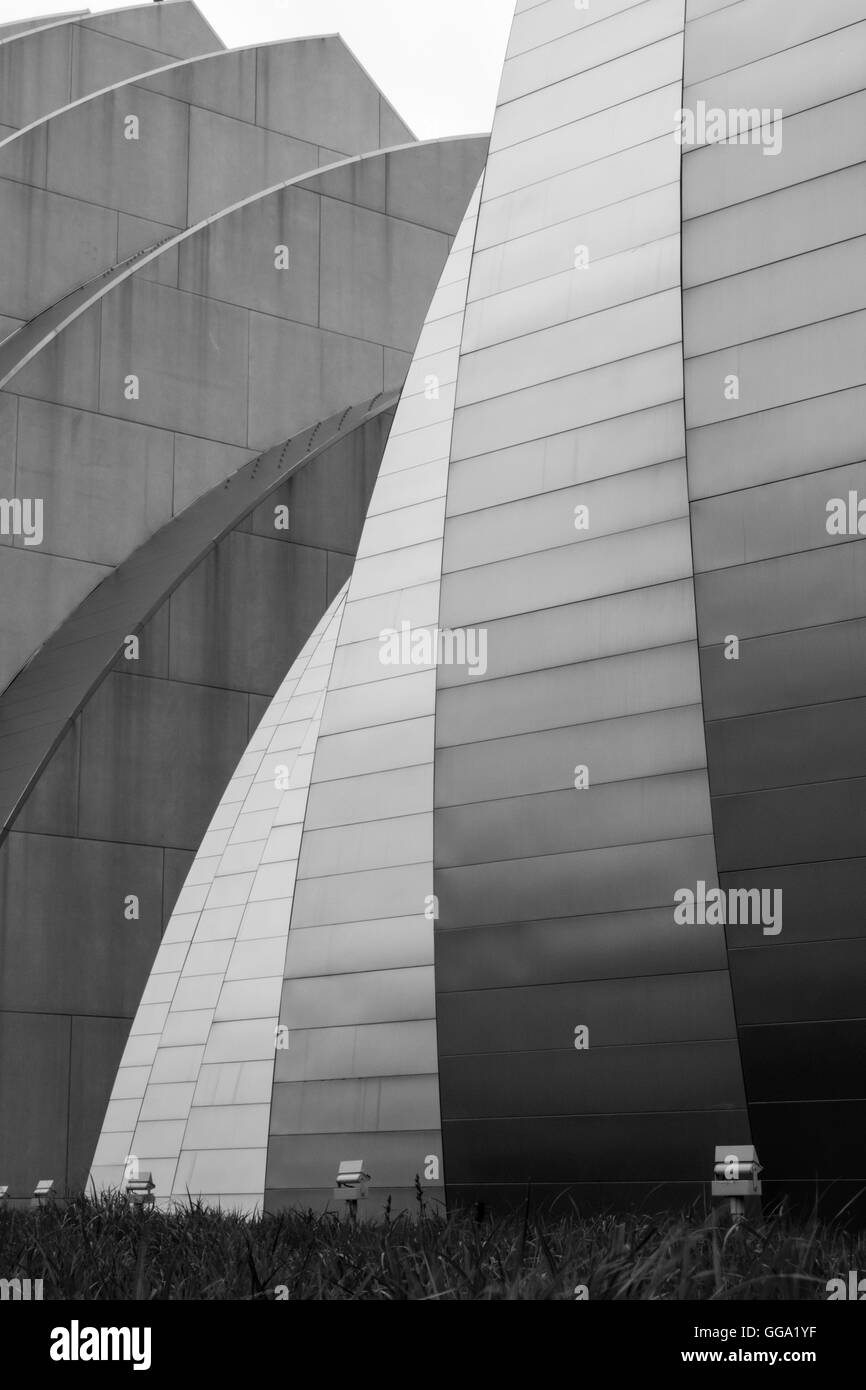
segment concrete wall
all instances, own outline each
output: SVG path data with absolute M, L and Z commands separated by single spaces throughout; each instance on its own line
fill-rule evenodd
M 427 308 L 486 150 L 484 140 L 447 142 L 356 162 L 253 200 L 178 238 L 74 313 L 60 305 L 39 319 L 45 344 L 0 394 L 2 480 L 6 494 L 45 499 L 43 544 L 28 548 L 20 535 L 2 537 L 4 677 L 8 680 L 94 587 L 170 520 L 264 449 L 346 405 L 402 383 Z M 348 574 L 385 439 L 332 452 L 225 539 L 158 611 L 143 632 L 141 661 L 120 664 L 88 701 L 54 754 L 0 851 L 3 1066 L 0 1100 L 15 1122 L 5 1131 L 0 1167 L 20 1192 L 48 1170 L 74 1188 L 85 1178 L 114 1071 L 161 935 L 222 788 L 288 666 Z M 293 517 L 290 536 L 275 536 L 273 505 L 285 500 Z M 139 920 L 124 920 L 124 901 L 131 893 L 141 901 Z M 275 269 L 275 247 L 290 247 L 290 271 Z M 139 377 L 139 399 L 127 399 L 123 381 L 130 372 Z M 34 1075 L 40 1079 L 38 1105 L 28 1093 Z M 13 719 L 3 737 L 18 738 Z
M 8 330 L 41 312 L 75 287 L 131 255 L 258 192 L 343 157 L 410 141 L 412 137 L 338 35 L 228 52 L 191 60 L 130 81 L 59 111 L 0 143 L 0 213 L 5 231 L 0 248 L 0 311 Z M 165 278 L 176 271 L 176 256 L 147 273 Z M 139 121 L 136 140 L 125 138 L 130 115 Z
M 124 10 L 70 19 L 23 32 L 0 43 L 0 126 L 14 131 L 92 92 L 162 65 L 174 58 L 184 58 L 215 51 L 224 46 L 191 0 L 170 0 L 159 5 L 149 4 Z
M 688 450 L 704 704 L 718 861 L 724 887 L 781 891 L 784 927 L 778 936 L 741 926 L 728 927 L 730 964 L 751 1122 L 770 1196 L 784 1190 L 810 1207 L 820 1190 L 822 1212 L 837 1210 L 862 1192 L 866 1172 L 864 1058 L 866 1023 L 861 984 L 866 953 L 862 906 L 866 880 L 862 830 L 866 785 L 861 732 L 866 685 L 862 535 L 829 535 L 827 503 L 866 493 L 862 430 L 866 412 L 866 25 L 862 3 L 747 2 L 703 17 L 690 4 L 686 43 L 686 106 L 782 110 L 781 151 L 768 157 L 760 144 L 711 144 L 686 149 L 684 157 L 684 300 Z M 739 377 L 739 399 L 725 399 L 725 381 L 732 373 Z M 739 660 L 725 659 L 729 636 L 740 638 Z
M 457 140 L 374 157 L 259 197 L 185 235 L 108 288 L 10 381 L 0 399 L 5 420 L 3 464 L 17 496 L 44 498 L 45 532 L 41 546 L 25 546 L 23 537 L 0 537 L 0 581 L 10 597 L 0 653 L 0 684 L 4 684 L 103 575 L 197 495 L 257 453 L 345 405 L 401 383 L 453 235 L 483 158 L 485 141 Z M 276 269 L 275 248 L 290 247 L 290 269 Z M 129 376 L 138 377 L 139 399 L 126 399 Z M 165 269 L 160 281 L 147 276 L 156 263 Z
M 258 507 L 200 562 L 139 633 L 140 658 L 119 661 L 74 720 L 0 848 L 0 1016 L 0 1103 L 7 1118 L 0 1139 L 0 1172 L 19 1196 L 31 1190 L 40 1172 L 77 1189 L 86 1178 L 114 1076 L 164 929 L 220 796 L 284 674 L 349 572 L 391 421 L 387 416 L 320 456 Z M 289 507 L 291 532 L 274 530 L 275 506 Z M 125 920 L 124 903 L 130 893 L 140 899 L 139 919 Z
M 42 27 L 53 22 L 65 21 L 74 18 L 81 18 L 89 14 L 89 10 L 84 9 L 80 11 L 62 12 L 0 24 L 0 42 L 31 29 Z

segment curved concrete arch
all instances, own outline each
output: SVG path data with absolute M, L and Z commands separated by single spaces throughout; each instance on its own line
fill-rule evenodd
M 83 97 L 0 140 L 0 209 L 6 231 L 0 250 L 0 322 L 27 321 L 91 277 L 265 188 L 343 158 L 408 142 L 414 138 L 339 35 L 325 35 L 217 52 L 158 67 Z
M 391 392 L 346 409 L 263 454 L 187 508 L 113 571 L 45 644 L 0 697 L 0 846 L 67 729 L 118 659 L 128 635 L 136 635 L 208 553 L 245 518 L 296 473 L 352 434 L 393 411 L 400 392 Z
M 177 511 L 178 468 L 225 477 L 255 454 L 352 400 L 400 385 L 436 282 L 483 159 L 487 141 L 470 137 L 412 145 L 347 161 L 279 185 L 221 212 L 75 293 L 0 344 L 4 389 L 0 402 L 17 460 L 19 494 L 36 467 L 47 524 L 40 549 L 0 545 L 0 568 L 16 575 L 19 615 L 9 614 L 3 684 L 106 572 Z M 176 286 L 147 279 L 142 272 L 177 251 L 179 267 Z M 66 581 L 50 585 L 51 606 L 39 607 L 47 576 L 63 571 Z M 278 269 L 274 251 L 291 244 L 291 270 Z M 75 514 L 74 495 L 85 489 L 89 509 Z M 141 385 L 137 400 L 127 396 L 127 377 Z M 86 480 L 100 470 L 99 487 Z M 286 363 L 293 373 L 287 390 Z
M 42 28 L 54 22 L 60 22 L 64 20 L 80 19 L 90 14 L 89 10 L 83 9 L 79 11 L 53 13 L 38 17 L 7 22 L 0 25 L 0 42 L 3 42 L 23 32 L 38 28 Z
M 153 1174 L 161 1207 L 184 1201 L 192 1191 L 222 1206 L 251 1212 L 262 1208 L 283 969 L 298 851 L 323 703 L 348 588 L 344 586 L 284 680 L 225 792 L 165 932 L 114 1083 L 91 1168 L 90 1183 L 97 1189 L 120 1187 L 128 1163 Z
M 384 397 L 341 412 L 252 463 L 185 512 L 113 574 L 42 650 L 3 699 L 0 747 L 7 807 L 18 804 L 0 849 L 0 1041 L 4 1058 L 0 1094 L 7 1122 L 0 1137 L 0 1161 L 16 1190 L 27 1189 L 35 1165 L 77 1190 L 85 1180 L 117 1065 L 164 929 L 226 783 L 297 654 L 349 573 L 392 421 L 394 400 Z M 137 898 L 135 921 L 124 920 L 119 906 L 130 892 Z M 28 1078 L 40 1078 L 23 1110 Z M 53 893 L 63 882 L 62 904 Z
M 119 10 L 66 18 L 22 31 L 0 42 L 0 137 L 24 126 L 49 111 L 57 110 L 79 97 L 169 60 L 188 57 L 225 47 L 192 0 L 173 0 L 159 5 L 149 4 Z

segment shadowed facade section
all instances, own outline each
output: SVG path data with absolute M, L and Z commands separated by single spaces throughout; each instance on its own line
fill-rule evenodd
M 866 412 L 866 21 L 863 4 L 748 2 L 689 20 L 686 36 L 686 108 L 749 108 L 763 114 L 754 143 L 697 145 L 683 152 L 684 306 L 689 477 L 697 579 L 697 608 L 715 840 L 723 887 L 782 894 L 782 931 L 773 937 L 743 926 L 728 926 L 728 950 L 753 1136 L 766 1171 L 765 1190 L 829 1214 L 854 1201 L 848 1215 L 863 1213 L 866 1022 L 863 1005 L 866 776 L 861 733 L 866 697 L 864 540 L 857 528 L 857 500 L 866 496 L 863 428 Z M 830 534 L 828 506 L 836 498 L 847 516 L 840 534 Z M 736 400 L 724 390 L 732 375 L 740 382 Z M 740 639 L 738 660 L 730 660 L 730 636 Z M 771 158 L 763 150 L 774 137 L 782 146 Z M 771 113 L 784 113 L 775 131 Z
M 716 1144 L 749 1140 L 722 929 L 676 926 L 672 912 L 677 889 L 717 881 L 702 721 L 685 456 L 680 309 L 679 152 L 671 131 L 681 98 L 684 5 L 669 5 L 517 6 L 484 182 L 460 361 L 444 542 L 441 626 L 487 633 L 487 671 L 441 666 L 436 711 L 435 861 L 437 898 L 436 967 L 443 1131 L 449 1203 L 519 1204 L 531 1183 L 535 1201 L 573 1200 L 580 1206 L 677 1206 L 701 1194 Z M 562 31 L 539 47 L 539 24 L 557 11 Z

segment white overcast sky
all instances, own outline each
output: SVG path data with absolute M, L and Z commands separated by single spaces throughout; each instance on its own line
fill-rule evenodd
M 318 33 L 339 32 L 402 116 L 421 139 L 490 130 L 502 64 L 514 9 L 514 0 L 240 0 L 197 0 L 200 9 L 229 48 Z M 0 0 L 0 23 L 50 13 L 88 9 L 94 12 L 126 7 L 113 0 Z

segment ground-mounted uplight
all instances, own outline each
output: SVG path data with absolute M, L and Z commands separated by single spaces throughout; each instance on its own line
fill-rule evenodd
M 754 1145 L 742 1145 L 716 1146 L 712 1197 L 717 1198 L 728 1198 L 731 1218 L 736 1222 L 744 1219 L 746 1198 L 758 1198 L 762 1192 L 760 1177 L 762 1167 L 758 1160 Z
M 55 1182 L 51 1179 L 43 1179 L 38 1182 L 34 1190 L 32 1200 L 32 1206 L 39 1208 L 45 1206 L 56 1199 Z
M 364 1160 L 346 1160 L 340 1164 L 333 1193 L 333 1200 L 346 1203 L 349 1216 L 353 1220 L 357 1219 L 358 1202 L 366 1198 L 369 1189 L 370 1175 L 364 1171 Z
M 152 1179 L 151 1171 L 142 1171 L 127 1179 L 124 1189 L 125 1194 L 131 1206 L 135 1208 L 141 1208 L 153 1206 L 155 1200 L 154 1196 L 155 1184 Z

